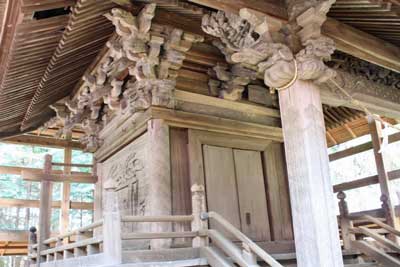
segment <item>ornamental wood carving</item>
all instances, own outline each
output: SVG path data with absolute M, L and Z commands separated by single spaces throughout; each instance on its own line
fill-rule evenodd
M 78 125 L 84 130 L 85 135 L 81 140 L 86 146 L 88 150 L 94 152 L 103 142 L 97 137 L 101 129 L 107 124 L 119 113 L 127 113 L 132 114 L 143 111 L 152 106 L 160 106 L 170 108 L 174 108 L 174 91 L 176 82 L 177 72 L 181 67 L 185 58 L 185 54 L 191 47 L 193 43 L 203 41 L 202 37 L 184 32 L 180 29 L 151 24 L 156 10 L 156 4 L 148 4 L 142 10 L 139 15 L 135 17 L 131 13 L 118 8 L 112 9 L 110 13 L 105 15 L 115 26 L 116 36 L 107 43 L 108 52 L 93 72 L 83 77 L 84 85 L 72 100 L 64 101 L 67 109 L 64 113 L 61 107 L 57 107 L 57 118 L 64 127 L 62 134 L 66 134 Z M 54 119 L 46 124 L 55 124 Z
M 398 73 L 384 68 L 346 54 L 342 53 L 335 53 L 333 56 L 334 67 L 338 69 L 342 70 L 356 76 L 361 76 L 368 80 L 380 85 L 387 86 L 397 90 L 400 89 L 400 74 Z
M 202 29 L 207 33 L 220 39 L 213 44 L 222 51 L 231 67 L 238 65 L 250 72 L 255 72 L 257 76 L 263 76 L 265 84 L 272 88 L 279 88 L 289 84 L 294 79 L 310 80 L 321 83 L 335 76 L 335 71 L 327 67 L 324 62 L 329 60 L 335 49 L 333 41 L 321 35 L 320 27 L 326 19 L 326 15 L 334 0 L 318 1 L 289 1 L 289 9 L 290 19 L 288 24 L 283 25 L 261 13 L 247 9 L 242 9 L 239 15 L 221 12 L 204 15 L 202 22 Z M 225 77 L 236 77 L 230 69 L 231 75 L 224 74 Z M 222 83 L 227 83 L 224 79 L 219 78 Z
M 148 135 L 147 133 L 137 139 L 107 160 L 103 163 L 104 185 L 112 185 L 112 186 L 117 194 L 118 202 L 118 208 L 122 216 L 141 216 L 148 215 L 149 199 L 149 173 L 146 159 L 147 157 L 149 141 Z M 149 231 L 149 226 L 141 224 L 124 223 L 122 227 L 124 231 L 134 231 L 138 232 L 143 231 Z M 143 248 L 148 247 L 148 242 L 141 241 L 131 242 L 132 247 Z

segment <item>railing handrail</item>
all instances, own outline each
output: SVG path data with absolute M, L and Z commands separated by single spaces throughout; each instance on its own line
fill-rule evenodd
M 378 219 L 373 217 L 369 215 L 364 215 L 360 217 L 360 218 L 371 222 L 377 225 L 393 234 L 397 236 L 400 236 L 400 231 L 399 231 L 387 224 Z
M 52 166 L 56 166 L 73 167 L 79 167 L 88 168 L 92 168 L 95 167 L 91 164 L 80 164 L 68 163 L 64 163 L 52 162 Z
M 205 214 L 206 215 L 204 219 L 212 218 L 213 219 L 217 222 L 227 231 L 243 243 L 248 246 L 248 248 L 252 251 L 259 257 L 272 267 L 284 267 L 279 263 L 270 255 L 254 242 L 250 239 L 238 229 L 234 226 L 228 221 L 220 215 L 217 213 L 212 211 Z
M 86 232 L 87 230 L 94 229 L 103 225 L 103 221 L 102 219 L 85 226 L 57 236 L 55 237 L 50 238 L 43 241 L 43 244 L 49 244 L 55 242 L 59 241 L 58 240 L 66 238 L 80 233 Z
M 194 217 L 193 215 L 165 215 L 161 216 L 122 216 L 121 218 L 121 222 L 189 222 L 193 221 Z

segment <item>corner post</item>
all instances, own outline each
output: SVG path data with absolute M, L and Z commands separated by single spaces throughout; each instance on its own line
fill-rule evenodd
M 329 173 L 329 167 L 324 120 L 319 88 L 311 81 L 298 80 L 287 89 L 279 91 L 280 105 L 287 165 L 296 249 L 298 266 L 305 267 L 323 266 L 342 267 L 343 263 L 339 237 L 337 219 L 335 214 L 333 189 Z
M 201 233 L 203 230 L 207 229 L 207 221 L 201 219 L 202 214 L 206 212 L 205 195 L 205 189 L 203 185 L 194 184 L 191 188 L 192 194 L 192 205 L 193 219 L 191 227 L 192 227 L 192 231 Z M 203 247 L 207 245 L 207 238 L 200 236 L 198 236 L 193 239 L 192 244 L 193 248 L 199 247 Z
M 118 205 L 118 196 L 114 186 L 105 186 L 104 201 L 104 209 L 103 216 L 104 220 L 103 225 L 103 251 L 106 256 L 106 260 L 108 264 L 122 264 L 122 256 L 121 221 L 121 217 Z
M 148 122 L 148 126 L 149 142 L 147 156 L 147 172 L 149 192 L 148 201 L 148 207 L 149 215 L 157 216 L 164 215 L 172 215 L 172 205 L 171 201 L 172 197 L 170 162 L 170 156 L 169 127 L 162 119 L 153 119 Z M 151 249 L 157 249 L 170 248 L 172 240 L 168 239 L 159 240 L 155 239 L 150 241 Z M 152 223 L 151 228 L 152 232 L 168 232 L 172 231 L 172 224 L 163 222 L 161 223 Z

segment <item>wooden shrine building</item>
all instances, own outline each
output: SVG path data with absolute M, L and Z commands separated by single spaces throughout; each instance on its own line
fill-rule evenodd
M 41 181 L 39 224 L 29 234 L 29 266 L 56 267 L 83 266 L 201 266 L 224 267 L 268 266 L 331 267 L 400 266 L 400 207 L 395 207 L 388 181 L 400 178 L 400 170 L 388 172 L 383 159 L 382 144 L 400 141 L 399 133 L 385 138 L 381 126 L 396 125 L 400 117 L 400 2 L 395 0 L 57 0 L 0 0 L 0 138 L 6 142 L 34 143 L 37 138 L 33 133 L 40 131 L 52 134 L 51 142 L 68 145 L 78 144 L 93 153 L 95 160 L 91 174 L 71 173 L 72 162 L 56 163 L 47 155 L 42 171 L 20 171 L 22 178 Z M 50 235 L 51 190 L 53 182 L 64 182 L 73 179 L 95 182 L 94 221 L 81 228 Z M 378 175 L 332 186 L 328 162 L 373 149 Z M 362 213 L 349 213 L 345 191 L 371 184 L 380 185 L 382 208 Z M 367 134 L 371 134 L 371 142 L 328 155 L 327 148 Z M 54 166 L 65 166 L 63 173 Z M 340 216 L 334 211 L 339 204 Z

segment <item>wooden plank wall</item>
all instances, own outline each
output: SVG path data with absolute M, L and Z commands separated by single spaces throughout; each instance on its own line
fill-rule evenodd
M 264 155 L 264 159 L 266 183 L 266 187 L 269 205 L 268 210 L 269 210 L 272 240 L 293 240 L 294 238 L 292 226 L 291 208 L 286 168 L 286 163 L 284 155 L 284 149 L 282 144 L 272 144 Z

